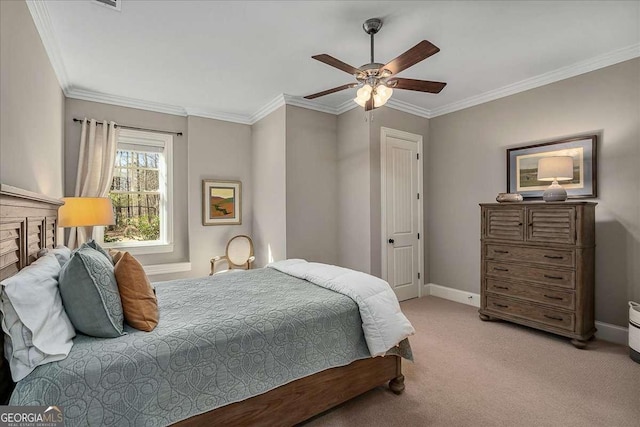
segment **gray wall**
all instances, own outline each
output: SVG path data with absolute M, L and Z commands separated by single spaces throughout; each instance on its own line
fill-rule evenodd
M 0 182 L 53 197 L 63 197 L 63 138 L 64 96 L 28 9 L 24 1 L 0 1 Z
M 381 161 L 380 142 L 381 126 L 420 135 L 423 137 L 423 159 L 428 158 L 429 136 L 429 120 L 425 118 L 386 107 L 383 107 L 372 111 L 370 122 L 370 161 L 371 167 L 370 171 L 371 217 L 371 274 L 379 277 L 381 273 Z M 423 185 L 423 197 L 426 205 L 429 198 L 426 182 L 428 164 L 423 162 L 423 177 L 425 181 Z M 422 277 L 428 278 L 428 250 L 425 246 L 424 262 L 425 270 Z M 427 207 L 423 209 L 426 218 Z M 430 237 L 427 233 L 426 240 Z
M 430 282 L 476 293 L 480 291 L 480 220 L 478 203 L 494 201 L 497 193 L 506 190 L 505 149 L 536 142 L 553 140 L 577 134 L 599 133 L 598 186 L 596 266 L 596 318 L 601 321 L 625 326 L 628 310 L 626 303 L 628 299 L 640 299 L 640 60 L 636 59 L 467 109 L 431 119 L 430 130 L 428 222 L 430 255 Z
M 370 130 L 368 116 L 361 108 L 356 108 L 339 115 L 337 121 L 338 167 L 338 261 L 341 266 L 369 273 L 371 272 L 371 225 L 370 194 L 368 190 L 370 186 Z
M 224 254 L 228 240 L 238 234 L 251 234 L 253 216 L 251 178 L 251 127 L 247 125 L 197 117 L 188 116 L 189 146 L 188 186 L 184 188 L 189 195 L 189 230 L 192 270 L 190 276 L 199 277 L 209 274 L 211 257 Z M 202 183 L 203 179 L 238 180 L 242 182 L 242 225 L 233 225 L 202 226 Z
M 151 265 L 189 261 L 188 196 L 186 189 L 188 188 L 188 154 L 187 117 L 166 114 L 137 109 L 68 98 L 65 103 L 65 196 L 74 196 L 77 173 L 81 128 L 81 124 L 73 122 L 73 118 L 93 118 L 97 120 L 115 121 L 120 124 L 153 129 L 183 132 L 182 136 L 173 136 L 173 189 L 174 252 L 144 255 L 135 255 L 143 265 Z M 153 281 L 167 279 L 175 276 L 152 276 Z M 183 276 L 189 273 L 178 275 Z
M 252 233 L 255 248 L 256 266 L 261 267 L 272 261 L 282 260 L 287 258 L 286 247 L 286 152 L 285 105 L 252 125 L 251 146 L 252 177 L 253 189 L 253 210 Z
M 338 216 L 337 137 L 337 117 L 334 115 L 287 105 L 286 110 L 286 180 L 287 258 L 302 258 L 312 261 L 334 264 L 338 262 Z

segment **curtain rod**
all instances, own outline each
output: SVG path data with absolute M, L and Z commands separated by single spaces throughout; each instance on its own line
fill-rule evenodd
M 117 124 L 114 126 L 119 127 L 125 129 L 137 130 L 148 131 L 163 133 L 170 134 L 174 134 L 178 136 L 182 136 L 184 134 L 181 132 L 172 131 L 168 131 L 153 129 L 145 128 L 129 126 Z M 83 122 L 83 119 L 73 118 L 74 123 L 75 122 Z M 96 121 L 97 124 L 104 124 L 103 121 Z

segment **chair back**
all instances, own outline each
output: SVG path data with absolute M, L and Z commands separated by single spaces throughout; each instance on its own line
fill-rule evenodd
M 229 240 L 226 249 L 226 255 L 229 263 L 235 266 L 245 266 L 249 260 L 254 254 L 254 250 L 253 243 L 250 237 L 245 235 L 238 235 Z

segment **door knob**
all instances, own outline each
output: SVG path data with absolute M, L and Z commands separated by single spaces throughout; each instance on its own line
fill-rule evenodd
M 394 243 L 394 239 L 390 239 L 389 238 L 388 243 L 393 244 Z

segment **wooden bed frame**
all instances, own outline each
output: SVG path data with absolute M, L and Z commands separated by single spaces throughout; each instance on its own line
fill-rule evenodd
M 401 371 L 401 358 L 397 356 L 385 356 L 356 361 L 346 366 L 328 369 L 284 385 L 257 396 L 212 410 L 176 423 L 177 426 L 224 425 L 293 425 L 308 419 L 365 392 L 389 382 L 389 387 L 396 395 L 404 391 L 404 377 Z M 57 245 L 57 212 L 63 201 L 2 184 L 0 188 L 0 280 L 10 277 L 35 260 L 39 249 L 52 248 Z M 7 362 L 4 356 L 4 334 L 0 332 L 0 404 L 6 404 L 14 387 Z M 47 402 L 53 405 L 57 402 Z

